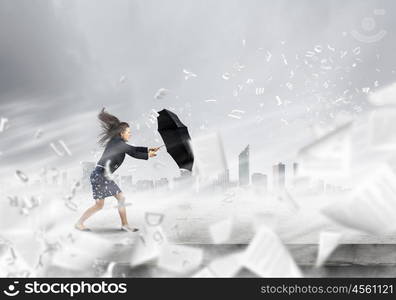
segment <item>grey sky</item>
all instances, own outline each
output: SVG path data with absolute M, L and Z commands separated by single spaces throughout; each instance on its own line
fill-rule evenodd
M 395 52 L 394 32 L 395 24 L 394 1 L 296 1 L 210 0 L 201 1 L 181 0 L 163 1 L 139 0 L 67 0 L 60 1 L 0 0 L 0 117 L 9 118 L 9 128 L 0 133 L 1 182 L 17 168 L 34 174 L 42 166 L 57 166 L 61 168 L 78 169 L 81 160 L 95 160 L 91 151 L 96 148 L 98 129 L 96 115 L 103 106 L 123 120 L 131 122 L 134 134 L 130 144 L 152 146 L 161 144 L 154 125 L 146 126 L 151 109 L 173 108 L 190 129 L 192 137 L 214 130 L 220 131 L 233 177 L 237 175 L 237 155 L 247 144 L 251 145 L 252 171 L 268 172 L 268 167 L 281 160 L 289 161 L 299 148 L 314 137 L 312 128 L 332 126 L 337 120 L 352 117 L 368 108 L 363 88 L 375 89 L 394 81 L 396 66 L 393 57 Z M 176 165 L 164 152 L 156 159 L 167 167 L 154 169 L 155 160 L 145 162 L 129 159 L 121 174 L 133 164 L 141 177 L 177 175 Z M 48 144 L 60 139 L 64 141 L 73 153 L 73 157 L 57 157 Z M 382 30 L 387 32 L 384 37 L 373 43 L 362 42 L 351 33 L 355 30 L 366 36 L 373 35 Z M 152 98 L 159 88 L 168 88 L 171 92 L 159 101 Z M 33 135 L 40 127 L 44 133 L 41 139 L 35 139 Z M 233 110 L 241 110 L 240 119 L 229 117 Z M 197 75 L 186 80 L 184 69 Z M 263 95 L 256 95 L 256 88 L 264 88 Z M 224 73 L 232 74 L 229 80 L 221 78 Z M 315 53 L 315 59 L 307 56 L 308 51 Z

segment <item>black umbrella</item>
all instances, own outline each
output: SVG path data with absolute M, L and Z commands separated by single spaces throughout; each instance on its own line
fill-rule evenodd
M 194 158 L 192 150 L 190 144 L 191 139 L 187 128 L 180 120 L 176 114 L 166 109 L 162 109 L 164 110 L 159 111 L 159 116 L 157 117 L 158 125 L 158 130 L 165 144 L 167 151 L 172 157 L 180 168 L 185 169 L 192 171 L 193 161 L 194 163 Z

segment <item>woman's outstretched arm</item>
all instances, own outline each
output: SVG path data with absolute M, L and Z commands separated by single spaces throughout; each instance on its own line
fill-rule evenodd
M 125 145 L 125 153 L 135 158 L 139 159 L 143 159 L 147 160 L 149 158 L 148 147 L 137 147 L 126 144 Z
M 147 152 L 150 150 L 148 149 L 150 148 L 146 147 L 137 146 L 135 147 L 137 151 L 142 152 Z

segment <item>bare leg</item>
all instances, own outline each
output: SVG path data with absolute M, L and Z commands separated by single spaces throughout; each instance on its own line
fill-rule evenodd
M 84 229 L 85 227 L 83 223 L 90 217 L 95 213 L 103 208 L 104 204 L 104 199 L 97 199 L 95 205 L 87 209 L 78 221 L 76 225 L 77 226 L 81 228 L 79 229 Z
M 128 225 L 127 217 L 126 213 L 125 202 L 125 198 L 123 194 L 124 193 L 119 193 L 114 196 L 118 201 L 118 210 L 121 220 L 122 226 L 127 225 Z

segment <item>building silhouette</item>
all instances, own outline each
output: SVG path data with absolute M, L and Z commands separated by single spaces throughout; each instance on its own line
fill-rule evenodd
M 285 170 L 285 164 L 281 163 L 279 163 L 273 166 L 273 185 L 274 189 L 281 189 L 285 188 L 285 181 L 286 177 Z
M 226 169 L 220 174 L 219 173 L 216 183 L 217 185 L 224 188 L 228 187 L 230 182 L 229 171 L 230 170 Z
M 239 154 L 239 186 L 248 185 L 250 180 L 249 159 L 249 145 L 247 145 L 245 149 Z
M 52 169 L 51 167 L 52 183 L 54 185 L 58 185 L 59 183 L 60 176 L 60 172 L 57 168 L 53 167 Z
M 121 186 L 122 188 L 131 189 L 133 185 L 132 184 L 132 175 L 127 175 L 125 176 L 121 176 Z
M 155 185 L 155 189 L 169 189 L 169 183 L 168 179 L 164 177 L 165 178 L 161 178 L 157 180 L 155 180 L 154 185 Z
M 293 165 L 293 176 L 295 179 L 298 175 L 298 163 L 294 162 Z
M 180 188 L 185 189 L 183 188 L 188 188 L 192 187 L 194 182 L 194 178 L 191 171 L 183 169 L 180 169 L 180 176 L 176 177 L 173 177 L 173 188 L 179 189 Z
M 252 185 L 258 188 L 265 190 L 267 190 L 268 180 L 268 179 L 267 175 L 260 173 L 253 173 L 251 177 L 251 179 Z
M 153 180 L 149 180 L 143 179 L 145 180 L 138 180 L 136 184 L 136 187 L 138 191 L 143 191 L 152 190 L 154 188 L 154 184 Z

